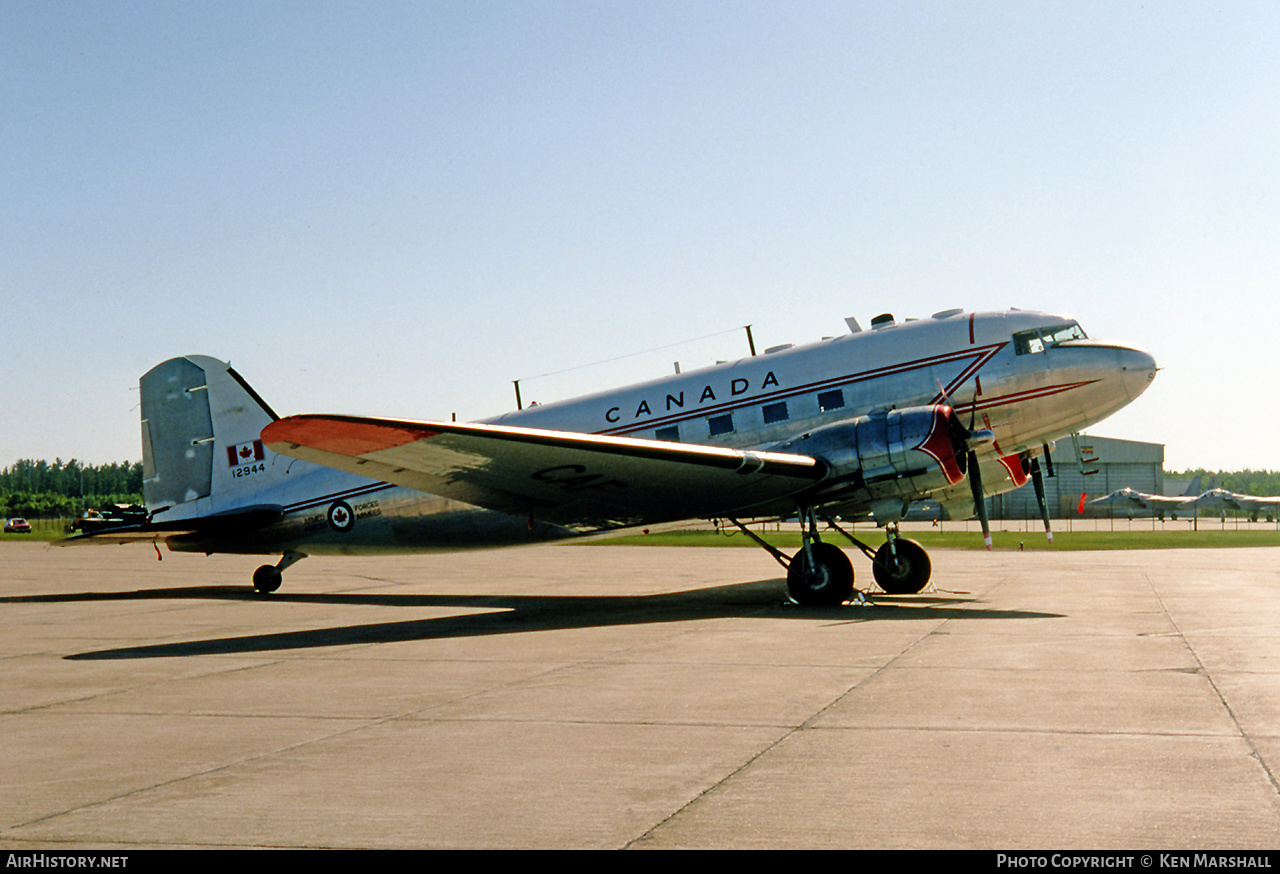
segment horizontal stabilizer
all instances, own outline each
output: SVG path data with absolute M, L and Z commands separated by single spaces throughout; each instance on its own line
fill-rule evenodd
M 177 535 L 192 534 L 226 537 L 248 534 L 272 524 L 281 518 L 283 510 L 280 506 L 268 505 L 240 508 L 228 512 L 167 522 L 143 522 L 104 527 L 58 540 L 52 545 L 65 546 L 84 544 L 123 543 L 146 541 Z

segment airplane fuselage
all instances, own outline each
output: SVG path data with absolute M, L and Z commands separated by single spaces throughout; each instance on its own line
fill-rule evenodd
M 1129 347 L 1080 339 L 1036 351 L 1015 349 L 1014 335 L 1033 330 L 1069 328 L 1074 321 L 1041 313 L 1014 311 L 973 315 L 961 312 L 841 336 L 589 396 L 510 412 L 486 422 L 747 448 L 775 446 L 805 431 L 871 411 L 948 402 L 967 415 L 975 409 L 978 420 L 995 432 L 997 449 L 1009 455 L 1061 438 L 1117 411 L 1145 389 L 1155 371 L 1147 353 Z

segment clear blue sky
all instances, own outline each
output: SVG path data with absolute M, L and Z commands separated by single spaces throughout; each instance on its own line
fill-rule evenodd
M 1167 444 L 1168 467 L 1280 468 L 1280 405 L 1275 404 L 1280 328 L 1280 7 L 1273 3 L 627 2 L 98 3 L 0 1 L 0 349 L 0 467 L 24 456 L 104 462 L 139 458 L 136 378 L 156 362 L 186 352 L 226 357 L 280 413 L 330 412 L 471 419 L 512 407 L 511 381 L 753 323 L 760 347 L 842 332 L 844 316 L 924 316 L 941 309 L 1033 308 L 1076 315 L 1090 334 L 1146 346 L 1164 369 L 1147 395 L 1093 433 Z M 669 350 L 622 365 L 636 379 L 744 353 L 742 336 L 728 333 L 696 350 Z M 617 365 L 530 383 L 525 398 L 605 387 L 616 379 Z

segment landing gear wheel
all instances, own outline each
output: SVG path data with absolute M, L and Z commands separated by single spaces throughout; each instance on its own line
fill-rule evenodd
M 878 585 L 888 594 L 914 594 L 920 592 L 927 584 L 931 576 L 931 562 L 925 550 L 917 542 L 907 539 L 899 538 L 894 541 L 896 559 L 887 542 L 878 549 L 873 560 L 873 575 Z
M 796 603 L 805 606 L 837 606 L 849 599 L 853 591 L 853 569 L 848 557 L 837 547 L 830 543 L 815 542 L 810 547 L 816 567 L 809 567 L 805 550 L 801 549 L 792 559 L 788 568 L 787 583 L 790 596 Z
M 253 586 L 259 594 L 269 594 L 279 589 L 282 582 L 282 573 L 277 567 L 270 565 L 263 565 L 256 570 L 253 575 Z

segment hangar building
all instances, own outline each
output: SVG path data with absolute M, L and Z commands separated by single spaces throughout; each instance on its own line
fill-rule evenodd
M 1052 453 L 1055 476 L 1045 478 L 1046 498 L 1051 518 L 1076 517 L 1082 492 L 1091 500 L 1126 487 L 1151 494 L 1164 494 L 1164 444 L 1113 439 L 1082 434 L 1080 438 L 1081 456 L 1086 459 L 1085 470 L 1097 471 L 1084 476 L 1070 440 L 1059 440 Z M 990 518 L 1005 520 L 1040 518 L 1033 485 L 1029 482 L 1016 490 L 987 498 Z M 1107 516 L 1109 508 L 1086 509 L 1086 516 Z

